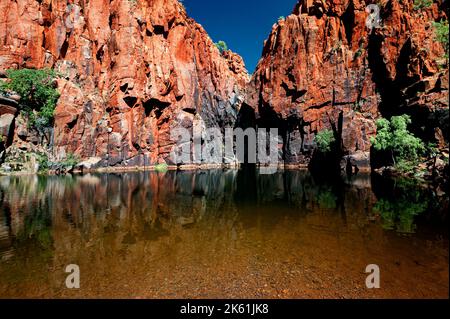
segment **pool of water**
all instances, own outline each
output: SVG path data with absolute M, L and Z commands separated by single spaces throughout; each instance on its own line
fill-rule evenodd
M 419 188 L 411 182 L 383 180 L 367 176 L 330 180 L 320 179 L 302 171 L 284 171 L 271 175 L 261 175 L 255 170 L 172 171 L 165 173 L 147 172 L 74 176 L 0 176 L 0 297 L 149 298 L 448 298 L 449 251 L 448 232 L 448 196 L 437 197 L 432 190 Z M 67 289 L 65 267 L 74 263 L 80 268 L 80 289 Z M 366 267 L 370 264 L 378 265 L 380 270 L 380 289 L 366 288 Z

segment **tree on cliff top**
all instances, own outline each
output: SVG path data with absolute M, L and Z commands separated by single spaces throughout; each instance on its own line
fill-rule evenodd
M 39 128 L 51 126 L 53 123 L 54 110 L 59 97 L 59 93 L 54 86 L 54 81 L 56 74 L 53 70 L 47 69 L 22 69 L 18 70 L 7 70 L 6 73 L 8 80 L 0 85 L 0 91 L 7 92 L 14 92 L 21 96 L 20 104 L 20 108 L 30 120 L 30 125 Z
M 224 52 L 228 50 L 228 46 L 227 46 L 226 42 L 221 40 L 214 44 L 216 45 L 216 46 L 219 50 L 222 55 Z

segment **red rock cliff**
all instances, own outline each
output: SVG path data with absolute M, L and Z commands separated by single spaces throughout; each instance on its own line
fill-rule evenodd
M 274 25 L 271 33 L 264 46 L 262 58 L 249 86 L 246 104 L 254 111 L 257 124 L 264 127 L 276 124 L 281 130 L 284 139 L 283 144 L 285 160 L 291 163 L 308 163 L 314 147 L 314 137 L 320 130 L 331 129 L 341 142 L 343 156 L 359 154 L 355 159 L 369 162 L 370 138 L 376 134 L 376 118 L 405 112 L 411 114 L 419 134 L 429 139 L 436 135 L 442 142 L 443 130 L 448 130 L 448 126 L 442 123 L 442 109 L 448 113 L 448 70 L 438 68 L 444 53 L 443 45 L 436 41 L 432 22 L 446 19 L 446 4 L 435 0 L 431 7 L 418 10 L 413 10 L 413 0 L 402 1 L 392 0 L 378 2 L 381 22 L 379 27 L 370 29 L 366 26 L 367 13 L 365 8 L 374 1 L 349 0 L 302 0 L 296 5 L 292 14 Z
M 447 2 L 436 0 L 431 6 L 416 10 L 412 0 L 385 0 L 377 2 L 380 10 L 380 26 L 370 29 L 366 25 L 368 0 L 300 0 L 291 15 L 275 24 L 264 46 L 262 57 L 250 83 L 242 58 L 231 52 L 220 53 L 201 26 L 187 16 L 183 7 L 177 0 L 112 0 L 69 1 L 53 0 L 0 0 L 0 71 L 11 68 L 54 68 L 64 76 L 58 82 L 61 97 L 56 108 L 54 133 L 50 137 L 54 159 L 62 159 L 69 153 L 75 153 L 84 159 L 94 157 L 102 159 L 102 165 L 120 166 L 149 165 L 168 160 L 173 143 L 170 139 L 170 130 L 177 127 L 191 128 L 194 120 L 201 117 L 209 127 L 241 126 L 279 127 L 283 157 L 287 163 L 309 163 L 315 147 L 314 136 L 323 129 L 332 129 L 340 144 L 341 154 L 346 160 L 368 166 L 371 145 L 370 138 L 376 134 L 375 119 L 408 112 L 413 117 L 415 133 L 426 140 L 448 145 L 448 69 L 442 69 L 444 49 L 436 39 L 432 23 L 446 18 Z M 26 131 L 26 124 L 20 116 L 16 119 L 13 143 L 19 149 L 40 142 Z M 1 131 L 10 131 L 12 114 L 1 119 Z
M 234 123 L 243 95 L 248 76 L 241 58 L 231 52 L 221 55 L 201 25 L 188 17 L 182 4 L 175 0 L 144 0 L 140 1 L 124 0 L 42 0 L 0 0 L 0 70 L 12 68 L 54 68 L 64 76 L 57 82 L 61 95 L 56 110 L 53 143 L 53 154 L 56 159 L 65 157 L 67 153 L 75 153 L 83 158 L 98 157 L 103 158 L 103 165 L 147 165 L 166 160 L 171 149 L 170 129 L 181 125 L 190 128 L 196 114 L 200 115 L 208 126 L 223 126 Z M 16 143 L 24 143 L 16 134 Z

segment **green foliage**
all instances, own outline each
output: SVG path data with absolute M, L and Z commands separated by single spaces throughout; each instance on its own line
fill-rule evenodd
M 421 9 L 430 7 L 433 3 L 433 0 L 414 0 L 414 8 L 415 10 L 419 10 Z
M 423 142 L 408 131 L 407 125 L 411 123 L 411 118 L 407 115 L 400 116 L 393 116 L 390 121 L 386 119 L 381 119 L 377 121 L 377 127 L 378 129 L 376 138 L 371 139 L 373 146 L 376 151 L 386 151 L 391 153 L 394 164 L 401 163 L 405 161 L 415 161 L 426 150 Z
M 50 166 L 50 163 L 47 155 L 45 154 L 38 154 L 37 157 L 38 162 L 39 166 L 39 172 L 47 172 Z
M 77 158 L 73 153 L 69 153 L 65 159 L 65 160 L 61 162 L 61 164 L 64 168 L 68 168 L 76 166 L 79 162 L 78 156 Z
M 428 143 L 426 147 L 426 151 L 427 155 L 431 158 L 436 158 L 439 154 L 439 149 L 436 143 Z
M 53 243 L 53 240 L 51 230 L 51 216 L 50 211 L 47 207 L 43 207 L 40 205 L 38 205 L 33 212 L 25 217 L 23 227 L 19 232 L 17 238 L 19 242 L 27 241 L 32 240 L 39 244 L 41 249 L 50 249 Z
M 399 160 L 396 164 L 395 167 L 399 172 L 410 174 L 414 173 L 414 170 L 418 163 L 418 161 Z
M 324 130 L 320 132 L 315 136 L 315 141 L 320 152 L 325 153 L 327 153 L 331 151 L 331 147 L 335 140 L 333 132 L 330 130 Z
M 57 162 L 51 162 L 46 154 L 38 154 L 37 157 L 39 165 L 39 172 L 43 172 L 44 173 L 51 169 L 67 169 L 71 168 L 75 166 L 79 163 L 79 159 L 74 154 L 70 153 L 69 153 L 64 160 Z
M 216 46 L 219 50 L 222 55 L 225 51 L 229 50 L 228 49 L 228 47 L 226 43 L 227 42 L 222 41 L 217 41 L 219 42 L 215 43 Z
M 38 70 L 32 69 L 22 69 L 18 70 L 7 70 L 6 74 L 9 80 L 0 85 L 0 91 L 5 92 L 14 92 L 21 96 L 20 107 L 23 113 L 29 117 L 30 125 L 39 128 L 47 127 L 53 124 L 54 109 L 55 109 L 59 94 L 53 85 L 53 81 L 56 77 L 56 73 L 52 70 L 48 69 L 42 69 Z
M 155 166 L 155 171 L 162 173 L 163 173 L 167 172 L 168 168 L 168 165 L 164 163 L 160 164 L 159 164 Z
M 449 28 L 448 21 L 442 20 L 439 22 L 434 22 L 433 25 L 435 30 L 435 34 L 436 40 L 440 42 L 444 48 L 446 53 L 445 54 L 445 59 L 448 60 L 449 55 Z

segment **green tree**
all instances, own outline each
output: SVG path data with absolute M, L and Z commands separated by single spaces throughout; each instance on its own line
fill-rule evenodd
M 168 165 L 164 163 L 160 164 L 159 164 L 155 166 L 155 171 L 162 173 L 163 173 L 167 172 L 168 168 Z
M 315 141 L 320 152 L 325 153 L 327 153 L 331 151 L 331 147 L 334 142 L 335 142 L 335 138 L 333 132 L 330 130 L 325 130 L 318 132 L 315 137 Z
M 47 154 L 37 154 L 37 158 L 39 166 L 39 172 L 46 172 L 48 171 L 51 164 L 49 161 L 48 156 Z
M 227 46 L 226 42 L 221 40 L 214 44 L 216 45 L 216 46 L 219 50 L 222 55 L 224 52 L 228 50 L 228 46 Z
M 75 155 L 73 153 L 69 153 L 66 157 L 66 158 L 63 162 L 63 166 L 67 168 L 76 166 L 79 162 L 79 158 Z
M 425 150 L 425 146 L 423 142 L 408 131 L 408 126 L 411 122 L 410 116 L 406 115 L 392 117 L 390 121 L 386 119 L 381 119 L 377 121 L 377 129 L 378 129 L 376 138 L 371 139 L 373 146 L 376 151 L 386 151 L 390 153 L 395 166 L 399 162 L 416 160 Z
M 8 80 L 0 85 L 0 91 L 5 92 L 14 92 L 21 96 L 20 105 L 20 109 L 29 117 L 30 125 L 38 128 L 51 126 L 53 123 L 54 110 L 59 97 L 59 94 L 53 84 L 57 74 L 52 70 L 48 69 L 21 69 L 19 70 L 7 70 L 6 73 Z

